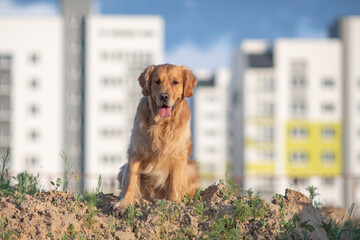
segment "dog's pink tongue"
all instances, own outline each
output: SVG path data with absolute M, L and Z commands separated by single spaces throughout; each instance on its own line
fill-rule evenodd
M 159 111 L 160 116 L 164 118 L 167 118 L 171 116 L 172 109 L 170 108 L 172 107 L 161 107 Z

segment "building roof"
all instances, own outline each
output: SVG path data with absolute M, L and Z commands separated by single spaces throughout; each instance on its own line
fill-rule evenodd
M 252 68 L 272 68 L 273 66 L 273 58 L 272 54 L 267 53 L 265 54 L 250 54 L 248 55 L 248 59 L 249 67 Z

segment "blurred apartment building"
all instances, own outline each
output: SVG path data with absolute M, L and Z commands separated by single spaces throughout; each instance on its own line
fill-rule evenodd
M 98 176 L 102 174 L 104 191 L 115 190 L 117 186 L 116 177 L 120 167 L 126 162 L 126 155 L 135 109 L 142 94 L 136 78 L 147 65 L 163 62 L 164 27 L 163 18 L 156 16 L 90 15 L 91 0 L 80 1 L 62 0 L 62 15 L 49 17 L 0 17 L 0 155 L 10 146 L 13 150 L 11 169 L 12 175 L 25 170 L 35 174 L 39 172 L 45 186 L 49 187 L 50 181 L 58 177 L 63 178 L 64 160 L 59 156 L 62 151 L 68 156 L 71 172 L 78 173 L 84 181 L 80 181 L 80 188 L 90 190 L 95 188 Z M 75 189 L 75 181 L 70 188 Z
M 259 191 L 269 198 L 276 193 L 282 193 L 287 186 L 306 192 L 306 186 L 317 186 L 322 204 L 348 206 L 352 203 L 359 203 L 360 197 L 360 55 L 360 17 L 343 17 L 331 29 L 331 39 L 276 39 L 273 43 L 263 40 L 247 40 L 243 42 L 236 53 L 233 80 L 231 85 L 233 110 L 231 120 L 233 132 L 232 160 L 233 174 L 238 182 L 242 183 L 243 187 Z
M 229 97 L 228 90 L 231 77 L 230 69 L 222 68 L 213 72 L 209 70 L 199 70 L 195 72 L 198 82 L 193 96 L 191 100 L 192 102 L 193 148 L 193 157 L 199 165 L 200 187 L 204 188 L 220 180 L 225 178 L 226 166 L 229 161 L 228 154 L 228 115 Z

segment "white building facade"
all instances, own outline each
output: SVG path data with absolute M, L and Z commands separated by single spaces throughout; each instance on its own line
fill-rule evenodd
M 213 72 L 205 70 L 200 70 L 195 73 L 198 80 L 198 83 L 192 98 L 193 139 L 193 157 L 196 161 L 199 167 L 200 187 L 204 188 L 215 182 L 225 178 L 226 167 L 229 162 L 228 153 L 228 116 L 229 96 L 228 91 L 231 74 L 228 68 L 222 68 Z
M 63 94 L 63 23 L 60 17 L 37 18 L 5 17 L 0 19 L 0 114 L 0 131 L 1 157 L 9 146 L 13 149 L 11 169 L 14 174 L 26 170 L 33 173 L 38 173 L 45 179 L 53 179 L 62 174 L 63 164 L 59 155 L 63 148 L 63 133 L 61 128 L 63 121 L 63 108 L 62 104 Z

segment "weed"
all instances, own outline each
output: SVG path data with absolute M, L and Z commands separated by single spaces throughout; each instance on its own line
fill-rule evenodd
M 69 239 L 74 239 L 78 236 L 77 235 L 75 231 L 75 227 L 74 224 L 70 224 L 67 228 L 66 233 L 66 237 L 71 238 Z
M 180 214 L 181 208 L 179 204 L 173 204 L 168 207 L 169 217 L 170 220 L 175 221 L 179 219 L 180 218 Z
M 320 195 L 317 191 L 318 188 L 313 186 L 309 186 L 305 189 L 309 192 L 309 199 L 313 206 L 318 210 L 320 206 L 320 202 L 319 201 L 315 201 L 315 198 Z
M 307 220 L 305 221 L 301 223 L 300 222 L 300 226 L 306 229 L 311 232 L 315 231 L 315 228 L 307 222 L 311 221 L 309 220 Z
M 20 173 L 17 176 L 18 183 L 17 186 L 17 191 L 22 194 L 26 194 L 33 195 L 39 192 L 40 192 L 39 181 L 39 176 L 36 177 L 32 176 L 25 171 Z
M 59 178 L 57 178 L 55 182 L 52 181 L 50 182 L 52 186 L 53 185 L 55 189 L 53 190 L 56 191 L 57 191 L 61 185 L 62 183 L 61 179 Z
M 204 203 L 202 202 L 197 202 L 199 203 L 195 203 L 195 213 L 199 215 L 199 222 L 201 223 L 205 220 L 204 215 L 207 210 L 209 210 L 209 208 L 205 207 Z
M 77 193 L 79 192 L 74 192 L 74 196 L 76 204 L 80 204 L 78 203 L 84 199 L 82 194 Z M 76 172 L 75 176 L 76 188 L 77 189 L 79 189 L 79 176 Z
M 228 216 L 223 217 L 225 218 L 216 218 L 214 222 L 211 224 L 210 228 L 211 232 L 207 232 L 210 239 L 225 239 L 223 240 L 232 239 L 240 239 L 242 235 L 240 231 L 241 230 L 237 228 L 236 221 Z
M 249 205 L 244 203 L 241 199 L 239 201 L 238 199 L 234 201 L 234 214 L 235 218 L 239 220 L 240 222 L 244 222 L 251 217 L 251 210 Z
M 188 227 L 184 228 L 180 228 L 178 231 L 177 229 L 177 239 L 180 240 L 192 239 L 194 236 L 194 230 L 192 228 Z
M 202 190 L 203 189 L 199 188 L 197 190 L 196 188 L 194 199 L 194 201 L 202 201 L 202 195 L 201 197 Z
M 167 238 L 166 237 L 166 232 L 165 223 L 169 218 L 169 217 L 166 210 L 167 201 L 164 199 L 160 200 L 155 200 L 159 208 L 159 211 L 155 211 L 159 214 L 160 214 L 160 226 L 161 224 L 160 233 L 160 237 L 163 239 Z
M 360 226 L 356 220 L 350 221 L 348 221 L 343 224 L 340 223 L 343 221 L 343 216 L 340 220 L 336 221 L 335 221 L 331 218 L 330 220 L 326 222 L 322 221 L 322 225 L 326 232 L 328 236 L 331 240 L 340 239 L 341 239 L 343 234 L 349 239 L 360 239 Z M 351 219 L 353 216 L 353 210 L 355 205 L 353 203 L 348 210 L 349 216 Z
M 111 234 L 113 234 L 115 231 L 116 227 L 115 218 L 113 214 L 112 214 L 110 215 L 109 216 L 109 229 Z
M 12 193 L 12 191 L 10 187 L 10 182 L 11 178 L 8 173 L 8 166 L 10 159 L 12 151 L 9 147 L 2 158 L 2 162 L 0 174 L 0 196 L 3 195 L 7 196 Z
M 64 173 L 63 180 L 64 178 L 63 185 L 63 191 L 66 191 L 68 188 L 69 181 L 69 177 L 70 163 L 67 155 L 63 152 L 61 152 L 60 155 L 64 162 Z
M 191 201 L 191 200 L 190 196 L 187 192 L 182 201 L 185 205 L 188 205 Z
M 7 231 L 6 228 L 7 219 L 5 218 L 1 218 L 0 221 L 2 234 L 1 235 L 3 240 L 11 239 L 11 237 L 13 234 L 13 232 L 11 231 Z
M 97 194 L 102 193 L 102 178 L 101 173 L 98 178 L 98 181 L 97 186 L 95 192 Z
M 273 198 L 273 203 L 278 204 L 282 201 L 283 201 L 283 195 L 276 193 Z
M 54 237 L 52 233 L 50 232 L 46 234 L 47 237 L 52 238 Z
M 134 230 L 135 222 L 135 218 L 138 217 L 142 216 L 143 214 L 140 209 L 138 209 L 135 205 L 131 204 L 133 205 L 129 205 L 126 211 L 126 215 L 125 216 L 127 225 L 131 227 L 132 229 L 133 232 Z
M 98 179 L 98 184 L 96 188 L 96 191 L 92 193 L 86 193 L 87 203 L 88 209 L 89 209 L 88 213 L 86 217 L 85 223 L 88 228 L 90 228 L 95 222 L 95 216 L 97 212 L 96 207 L 100 207 L 101 203 L 101 200 L 99 195 L 101 194 L 102 182 L 101 174 Z
M 25 172 L 19 173 L 15 179 L 19 182 L 18 183 L 15 187 L 16 191 L 17 190 L 14 194 L 16 200 L 15 203 L 18 208 L 25 199 L 25 195 L 33 195 L 40 192 L 39 183 L 39 176 L 36 177 L 29 175 L 26 170 Z

